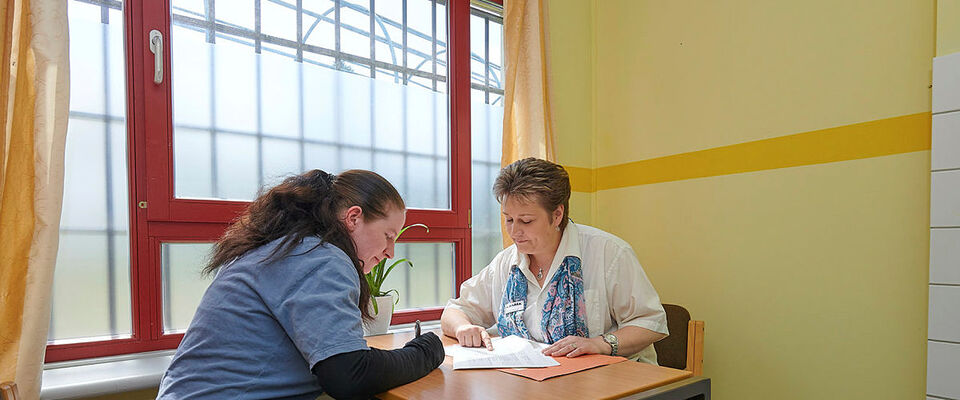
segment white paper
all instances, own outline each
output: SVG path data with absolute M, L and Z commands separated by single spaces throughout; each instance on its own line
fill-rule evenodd
M 445 346 L 445 353 L 453 357 L 453 369 L 508 368 L 534 368 L 560 365 L 556 360 L 540 352 L 549 345 L 535 342 L 515 336 L 508 336 L 503 338 L 499 337 L 492 338 L 493 352 L 483 347 L 474 348 L 457 345 Z

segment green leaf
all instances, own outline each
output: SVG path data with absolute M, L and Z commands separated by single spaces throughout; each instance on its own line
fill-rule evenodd
M 382 260 L 371 270 L 372 271 L 364 276 L 368 279 L 368 283 L 371 289 L 371 293 L 376 293 L 382 285 L 384 278 L 382 277 L 383 269 L 386 260 Z
M 387 276 L 387 274 L 385 271 L 385 264 L 387 260 L 388 259 L 383 259 L 378 263 L 377 268 L 377 279 L 378 285 L 382 285 L 382 284 L 385 280 Z
M 391 264 L 391 265 L 386 271 L 385 276 L 389 274 L 394 268 L 397 264 L 399 264 L 403 262 L 407 262 L 408 263 L 412 266 L 412 263 L 410 262 L 406 259 L 400 259 Z
M 401 229 L 398 233 L 396 239 L 395 237 L 395 241 L 400 238 L 401 235 L 408 229 L 412 227 L 421 227 L 425 228 L 428 233 L 430 228 L 423 224 L 415 224 L 409 225 Z

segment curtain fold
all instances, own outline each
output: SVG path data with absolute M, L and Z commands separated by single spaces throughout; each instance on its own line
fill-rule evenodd
M 504 53 L 505 97 L 502 136 L 502 148 L 501 167 L 523 158 L 534 157 L 556 162 L 554 134 L 552 128 L 552 112 L 549 99 L 546 22 L 546 9 L 543 0 L 504 0 Z M 503 246 L 507 247 L 513 242 L 508 235 L 502 234 Z M 506 232 L 501 218 L 501 232 Z
M 0 350 L 0 381 L 15 381 L 23 398 L 38 398 L 50 315 L 50 303 L 62 201 L 64 152 L 69 100 L 69 79 L 67 37 L 67 6 L 65 1 L 37 0 L 3 0 L 0 10 L 0 37 L 3 63 L 0 67 L 0 126 L 4 130 L 0 145 L 0 272 Z
M 545 31 L 546 10 L 543 0 L 505 0 L 504 5 L 504 33 L 505 95 L 503 126 L 503 144 L 501 164 L 505 166 L 521 158 L 534 157 L 555 161 L 555 146 L 552 128 L 552 115 L 549 98 L 546 32 Z

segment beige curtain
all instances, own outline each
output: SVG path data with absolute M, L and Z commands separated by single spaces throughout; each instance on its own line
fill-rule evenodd
M 501 164 L 505 166 L 521 158 L 534 157 L 555 161 L 555 147 L 551 120 L 552 116 L 548 93 L 548 76 L 546 32 L 546 12 L 543 0 L 505 0 L 504 7 L 505 94 L 503 128 L 503 144 Z
M 57 247 L 63 185 L 63 162 L 69 99 L 66 2 L 51 0 L 2 0 L 0 7 L 0 38 L 3 62 L 0 66 L 0 122 L 3 137 L 0 145 L 0 272 L 0 381 L 15 381 L 23 398 L 38 398 L 50 313 L 50 298 Z
M 504 33 L 505 95 L 503 126 L 503 139 L 501 165 L 505 166 L 521 158 L 534 157 L 555 161 L 555 146 L 552 127 L 552 114 L 549 99 L 546 30 L 546 9 L 543 0 L 504 0 Z M 513 243 L 508 235 L 502 234 L 504 248 Z M 501 232 L 505 232 L 502 219 L 501 220 Z

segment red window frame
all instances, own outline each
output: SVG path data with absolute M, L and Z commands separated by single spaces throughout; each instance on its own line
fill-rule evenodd
M 129 183 L 130 259 L 132 334 L 130 338 L 48 345 L 45 362 L 53 362 L 170 349 L 179 345 L 183 334 L 163 334 L 161 262 L 160 247 L 165 242 L 213 242 L 249 202 L 183 199 L 174 198 L 170 37 L 171 20 L 169 0 L 127 0 L 123 12 L 125 36 Z M 455 244 L 456 293 L 460 284 L 471 276 L 471 247 L 470 210 L 471 205 L 470 92 L 470 0 L 447 0 L 448 58 L 451 203 L 450 210 L 409 209 L 406 223 L 422 223 L 430 226 L 430 231 L 411 229 L 403 237 L 403 242 L 442 242 Z M 159 30 L 165 39 L 164 51 L 164 81 L 158 85 L 153 82 L 153 56 L 148 47 L 149 31 Z M 440 318 L 442 307 L 398 311 L 393 317 L 393 324 Z M 503 0 L 487 0 L 502 5 Z

